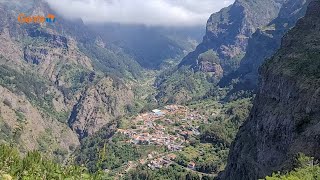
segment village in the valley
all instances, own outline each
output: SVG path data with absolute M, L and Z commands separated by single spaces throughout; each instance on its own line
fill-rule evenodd
M 165 147 L 169 152 L 162 155 L 155 152 L 148 155 L 148 158 L 140 160 L 140 164 L 147 164 L 150 169 L 154 169 L 158 168 L 166 167 L 173 163 L 173 161 L 176 157 L 174 153 L 176 151 L 181 151 L 185 146 L 189 144 L 188 139 L 193 136 L 200 135 L 199 128 L 199 123 L 206 123 L 207 118 L 204 117 L 197 112 L 193 111 L 188 108 L 184 106 L 176 105 L 169 105 L 164 107 L 164 109 L 155 109 L 150 112 L 140 114 L 134 118 L 130 120 L 131 127 L 127 129 L 118 129 L 118 133 L 125 135 L 129 140 L 126 142 L 138 145 L 153 145 Z M 188 167 L 191 169 L 193 169 L 195 165 L 192 161 Z

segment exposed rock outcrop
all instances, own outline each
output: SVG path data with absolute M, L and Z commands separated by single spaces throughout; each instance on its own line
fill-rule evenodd
M 250 89 L 256 89 L 258 82 L 258 69 L 266 59 L 271 57 L 280 47 L 282 38 L 291 28 L 295 26 L 296 22 L 305 15 L 306 8 L 310 1 L 311 0 L 287 0 L 283 5 L 280 10 L 278 17 L 271 21 L 266 27 L 262 27 L 257 30 L 248 41 L 248 46 L 246 50 L 246 54 L 242 60 L 239 69 L 235 72 L 225 77 L 221 80 L 220 84 L 224 86 L 230 83 L 232 79 L 240 78 L 240 82 L 236 86 L 236 90 Z
M 18 95 L 15 93 L 0 85 L 0 122 L 1 132 L 5 129 L 5 133 L 1 135 L 1 140 L 7 140 L 11 138 L 17 142 L 14 143 L 17 143 L 19 148 L 24 151 L 28 151 L 37 149 L 41 149 L 50 152 L 54 151 L 58 149 L 62 151 L 70 152 L 74 150 L 73 148 L 80 144 L 78 139 L 75 133 L 73 133 L 71 129 L 69 129 L 67 125 L 59 122 L 54 119 L 49 117 L 45 114 L 40 111 L 35 107 L 30 102 L 24 95 Z
M 199 66 L 199 70 L 200 70 L 207 73 L 212 73 L 215 78 L 221 78 L 223 75 L 223 70 L 220 64 L 211 64 L 211 63 L 207 61 L 203 61 L 197 66 Z
M 219 12 L 212 15 L 208 20 L 206 34 L 203 39 L 203 42 L 198 46 L 196 50 L 184 58 L 180 65 L 188 65 L 195 66 L 195 63 L 199 55 L 209 50 L 216 52 L 220 60 L 221 65 L 226 72 L 230 72 L 232 62 L 227 61 L 237 61 L 245 52 L 248 42 L 248 40 L 257 29 L 266 25 L 277 16 L 282 4 L 285 0 L 274 0 L 270 1 L 254 0 L 248 1 L 240 0 L 236 0 L 234 4 L 228 7 L 223 9 Z
M 71 66 L 80 66 L 89 71 L 93 71 L 92 63 L 90 59 L 82 53 L 78 49 L 74 40 L 70 38 L 68 39 L 62 36 L 60 36 L 43 32 L 38 32 L 38 30 L 32 30 L 29 35 L 29 36 L 33 38 L 32 42 L 27 44 L 24 48 L 24 60 L 32 64 L 38 65 L 37 68 L 39 74 L 47 78 L 53 82 L 59 81 L 59 79 L 56 79 L 61 72 L 62 66 L 70 65 Z M 38 39 L 43 39 L 43 43 L 41 40 Z
M 83 138 L 96 132 L 105 125 L 112 120 L 116 118 L 125 113 L 125 109 L 128 105 L 132 104 L 134 96 L 132 91 L 122 83 L 111 78 L 107 77 L 99 81 L 96 85 L 89 88 L 87 90 L 80 98 L 78 104 L 74 106 L 71 116 L 69 120 L 69 125 L 72 129 L 76 131 L 80 138 Z
M 309 6 L 305 17 L 298 21 L 297 25 L 283 38 L 280 50 L 274 55 L 272 59 L 267 61 L 261 69 L 261 74 L 260 87 L 257 95 L 249 118 L 240 129 L 235 141 L 232 145 L 226 169 L 219 177 L 225 180 L 241 179 L 246 180 L 263 178 L 275 171 L 290 170 L 293 166 L 292 161 L 296 154 L 300 152 L 318 159 L 320 158 L 319 150 L 320 146 L 319 135 L 320 137 L 320 129 L 319 125 L 320 121 L 320 48 L 320 1 L 312 1 Z

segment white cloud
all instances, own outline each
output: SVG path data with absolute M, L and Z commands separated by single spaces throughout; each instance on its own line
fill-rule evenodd
M 181 26 L 204 25 L 211 14 L 218 11 L 222 8 L 227 6 L 233 2 L 233 0 L 46 0 L 52 8 L 59 13 L 68 18 L 81 18 L 86 22 L 110 22 L 126 24 L 141 24 L 155 26 Z

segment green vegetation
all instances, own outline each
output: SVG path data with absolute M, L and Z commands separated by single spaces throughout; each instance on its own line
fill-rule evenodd
M 190 162 L 194 162 L 196 165 L 195 167 L 196 171 L 208 174 L 215 174 L 223 170 L 226 164 L 228 153 L 228 148 L 227 148 L 222 145 L 206 143 L 198 143 L 191 146 L 187 147 L 180 152 L 177 152 L 177 159 L 174 161 L 176 162 L 180 165 L 184 167 L 187 167 Z
M 10 127 L 7 123 L 3 121 L 1 115 L 0 118 L 0 143 L 8 142 L 11 143 L 15 142 L 16 137 L 17 137 L 15 133 L 14 134 L 14 130 L 10 128 Z
M 182 150 L 181 152 L 177 152 L 177 157 L 175 162 L 184 167 L 187 167 L 190 162 L 194 162 L 196 165 L 195 169 L 196 171 L 208 174 L 216 174 L 223 170 L 224 170 L 227 160 L 230 145 L 234 138 L 239 128 L 248 116 L 250 110 L 252 105 L 251 99 L 247 98 L 248 99 L 241 99 L 224 104 L 214 100 L 207 99 L 188 103 L 188 107 L 198 112 L 208 118 L 208 124 L 200 124 L 199 131 L 200 129 L 200 135 L 189 139 L 190 145 Z
M 46 113 L 54 117 L 60 121 L 65 122 L 67 118 L 65 113 L 56 112 L 52 102 L 54 95 L 49 92 L 48 86 L 49 82 L 47 82 L 36 75 L 30 72 L 26 72 L 22 71 L 21 73 L 5 65 L 0 65 L 0 85 L 4 86 L 10 90 L 14 93 L 18 94 L 24 94 L 32 104 L 43 110 Z M 22 120 L 23 119 L 22 114 L 18 113 L 18 117 Z
M 124 179 L 127 180 L 169 180 L 176 179 L 195 180 L 201 180 L 199 179 L 205 180 L 209 180 L 214 178 L 212 177 L 203 175 L 199 175 L 199 174 L 181 167 L 178 165 L 172 165 L 167 168 L 158 169 L 154 171 L 145 166 L 140 166 L 135 170 L 129 171 L 127 175 L 126 175 Z
M 82 154 L 82 153 L 77 156 L 76 160 L 78 164 L 85 164 L 91 172 L 95 172 L 100 169 L 106 170 L 105 169 L 113 170 L 119 168 L 123 165 L 129 161 L 137 160 L 141 155 L 138 148 L 130 144 L 120 142 L 121 137 L 113 137 L 112 142 L 111 140 L 108 144 L 104 144 L 102 148 L 97 146 L 97 145 L 88 148 L 82 147 L 82 152 L 85 154 Z
M 0 114 L 0 144 L 3 143 L 8 143 L 20 148 L 20 138 L 24 129 L 25 122 L 25 118 L 24 114 L 18 111 L 15 111 L 16 117 L 18 119 L 16 119 L 18 123 L 16 124 L 17 126 L 13 128 L 3 120 L 3 118 Z M 4 103 L 5 104 L 11 106 L 11 102 L 10 104 L 8 100 L 6 104 L 6 99 Z
M 65 64 L 61 65 L 59 74 L 57 78 L 61 80 L 64 84 L 57 87 L 61 90 L 65 97 L 66 98 L 70 100 L 78 93 L 84 92 L 88 86 L 97 82 L 102 77 L 101 73 L 97 72 L 94 72 L 82 67 L 82 66 L 71 64 Z
M 310 17 L 303 19 L 304 25 L 300 24 L 288 32 L 284 39 L 284 42 L 290 42 L 290 45 L 286 44 L 282 46 L 280 50 L 269 60 L 264 64 L 262 70 L 270 69 L 274 73 L 279 74 L 283 74 L 291 76 L 296 77 L 303 81 L 307 80 L 309 82 L 313 83 L 320 78 L 320 64 L 319 57 L 320 59 L 319 44 L 319 31 L 315 28 L 317 23 L 318 25 L 320 20 Z M 306 30 L 308 26 L 313 26 L 313 28 Z
M 54 160 L 54 162 L 58 162 L 61 163 L 66 159 L 68 154 L 69 154 L 68 150 L 61 147 L 57 141 L 53 134 L 52 129 L 48 128 L 43 132 L 41 133 L 37 139 L 38 148 L 37 150 L 48 157 L 52 157 L 52 160 Z
M 111 170 L 115 172 L 122 169 L 129 161 L 136 161 L 145 156 L 146 156 L 153 151 L 164 152 L 164 148 L 154 147 L 156 146 L 143 146 L 133 145 L 125 141 L 129 140 L 123 135 L 119 134 L 115 134 L 114 124 L 111 123 L 103 128 L 93 136 L 84 139 L 80 148 L 75 154 L 75 162 L 80 165 L 84 164 L 88 168 L 90 172 L 95 172 L 99 170 Z
M 218 83 L 221 77 L 219 76 L 227 74 L 235 70 L 238 66 L 239 68 L 240 60 L 244 57 L 244 53 L 241 53 L 233 58 L 221 60 L 216 52 L 211 49 L 205 52 L 200 54 L 196 57 L 191 58 L 189 63 L 188 60 L 182 62 L 179 66 L 168 69 L 161 73 L 156 80 L 156 84 L 159 92 L 157 98 L 161 103 L 184 103 L 209 97 L 216 97 L 216 99 L 220 99 L 222 97 L 219 93 Z M 216 69 L 216 72 L 206 72 L 202 66 L 213 68 L 211 67 L 217 65 L 223 69 Z
M 300 57 L 301 55 L 303 59 L 299 58 L 292 58 L 289 60 L 287 60 L 291 63 L 285 62 L 285 63 L 289 70 L 296 75 L 304 75 L 304 76 L 309 78 L 313 77 L 315 79 L 319 79 L 320 77 L 320 63 L 319 59 L 320 57 L 320 53 L 317 51 L 312 50 L 308 49 L 305 49 L 305 51 L 300 53 L 304 53 L 303 54 L 299 54 Z
M 144 76 L 138 80 L 133 81 L 135 82 L 131 82 L 132 84 L 132 89 L 135 95 L 134 104 L 127 107 L 127 108 L 129 115 L 135 115 L 141 112 L 151 111 L 151 110 L 156 108 L 158 104 L 157 103 L 155 99 L 156 89 L 153 85 L 155 77 L 156 77 L 158 72 L 156 71 L 151 70 L 147 70 L 143 72 Z
M 115 76 L 121 78 L 134 78 L 134 79 L 138 78 L 142 75 L 141 70 L 142 72 L 142 69 L 137 62 L 136 62 L 129 56 L 119 49 L 114 49 L 114 51 L 94 45 L 87 44 L 83 45 L 79 45 L 80 50 L 93 60 L 93 63 L 95 67 L 95 69 L 99 70 L 107 74 Z
M 199 61 L 206 61 L 212 63 L 219 63 L 220 61 L 220 60 L 217 53 L 215 52 L 211 49 L 212 50 L 209 50 L 199 55 L 198 58 Z
M 109 139 L 114 135 L 115 131 L 115 129 L 114 124 L 110 123 L 112 124 L 107 125 L 95 134 L 94 136 L 83 139 L 81 147 L 75 153 L 75 162 L 78 164 L 82 165 L 82 164 L 86 165 L 91 172 L 96 171 L 102 167 L 96 167 L 98 166 L 97 162 L 101 160 L 101 158 L 100 154 L 103 154 L 108 153 L 105 149 L 105 144 L 109 143 Z M 118 162 L 110 164 L 107 164 L 108 167 L 112 166 L 114 167 L 119 164 L 116 163 Z M 109 151 L 110 155 L 111 154 L 113 152 Z M 106 159 L 102 159 L 103 162 Z M 113 156 L 114 158 L 114 153 Z
M 229 146 L 234 139 L 237 132 L 239 128 L 248 116 L 252 106 L 251 98 L 247 98 L 245 99 L 241 99 L 227 103 L 223 104 L 208 99 L 196 102 L 190 103 L 189 107 L 194 109 L 207 116 L 208 116 L 209 125 L 206 124 L 200 125 L 200 141 L 205 142 L 223 144 Z
M 18 122 L 24 122 L 25 120 L 25 116 L 22 112 L 16 111 L 15 112 L 15 113 L 17 117 Z
M 43 157 L 42 157 L 40 153 L 35 151 L 27 153 L 25 157 L 21 157 L 17 149 L 6 145 L 0 145 L 0 179 L 35 179 L 89 179 L 87 180 L 94 179 L 103 179 L 102 173 L 89 174 L 86 168 L 81 167 L 77 166 L 63 166 Z
M 293 170 L 287 173 L 281 174 L 283 173 L 272 173 L 274 174 L 270 177 L 266 177 L 266 180 L 316 180 L 320 179 L 320 165 L 316 163 L 313 158 L 308 157 L 302 154 L 299 155 L 296 165 L 297 167 Z
M 185 66 L 174 72 L 172 70 L 166 71 L 159 76 L 156 83 L 158 86 L 159 93 L 157 97 L 160 101 L 160 103 L 174 103 L 176 102 L 181 103 L 185 103 L 193 99 L 199 99 L 205 96 L 207 92 L 214 88 L 214 84 L 210 83 L 210 80 L 206 79 L 209 78 L 203 73 L 199 72 L 195 72 L 187 67 Z

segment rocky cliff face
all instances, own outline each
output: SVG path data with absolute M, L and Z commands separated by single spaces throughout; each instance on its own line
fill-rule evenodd
M 81 96 L 78 103 L 74 107 L 69 120 L 69 125 L 73 130 L 79 134 L 81 139 L 85 137 L 94 133 L 113 119 L 114 119 L 125 113 L 125 108 L 129 105 L 133 103 L 134 96 L 132 91 L 121 82 L 113 79 L 109 77 L 102 79 L 95 85 L 87 89 L 85 93 Z
M 258 83 L 258 70 L 260 66 L 261 66 L 265 59 L 269 58 L 280 48 L 281 40 L 285 33 L 293 27 L 296 23 L 298 19 L 304 16 L 307 6 L 311 0 L 287 0 L 283 5 L 280 10 L 279 15 L 266 26 L 261 28 L 256 31 L 248 41 L 248 46 L 246 50 L 246 54 L 241 61 L 239 69 L 235 72 L 223 78 L 219 84 L 224 85 L 231 83 L 231 79 L 235 79 L 240 78 L 240 82 L 236 86 L 237 89 L 255 89 Z
M 203 39 L 203 42 L 198 46 L 196 50 L 184 58 L 180 65 L 190 65 L 195 66 L 196 60 L 198 59 L 199 55 L 211 49 L 216 52 L 220 60 L 220 63 L 225 71 L 228 72 L 233 68 L 232 65 L 233 61 L 237 61 L 245 52 L 248 42 L 248 40 L 257 29 L 266 25 L 277 16 L 281 6 L 284 0 L 274 0 L 270 1 L 254 0 L 251 1 L 237 0 L 234 4 L 228 7 L 223 9 L 219 12 L 212 15 L 208 20 L 206 34 Z
M 75 133 L 70 130 L 67 125 L 59 122 L 55 119 L 47 116 L 40 110 L 33 105 L 28 99 L 25 95 L 18 95 L 15 93 L 4 87 L 0 86 L 0 120 L 1 136 L 0 141 L 1 143 L 5 142 L 9 139 L 18 144 L 17 146 L 23 151 L 27 150 L 38 149 L 46 151 L 50 149 L 49 153 L 56 151 L 65 151 L 66 153 L 69 151 L 73 151 L 75 147 L 80 144 L 78 139 Z
M 309 156 L 320 158 L 319 150 L 320 146 L 319 140 L 320 130 L 319 125 L 320 110 L 319 108 L 320 100 L 320 18 L 319 14 L 320 8 L 320 1 L 312 1 L 309 6 L 305 17 L 298 21 L 297 25 L 283 38 L 280 50 L 269 60 L 265 63 L 261 69 L 261 74 L 260 87 L 251 112 L 250 116 L 241 128 L 231 149 L 226 170 L 220 175 L 220 179 L 241 179 L 245 180 L 263 178 L 275 171 L 287 170 L 293 167 L 292 161 L 297 153 L 301 152 Z
M 212 89 L 217 88 L 217 84 L 223 77 L 236 70 L 239 66 L 241 60 L 244 56 L 248 45 L 248 41 L 257 29 L 267 26 L 272 20 L 278 16 L 281 7 L 286 0 L 274 0 L 270 1 L 256 0 L 252 0 L 248 1 L 244 0 L 236 0 L 234 4 L 228 7 L 223 9 L 219 12 L 211 15 L 207 23 L 206 33 L 201 44 L 197 46 L 196 50 L 188 54 L 182 61 L 177 68 L 166 74 L 166 76 L 158 78 L 157 85 L 161 92 L 156 97 L 161 101 L 168 102 L 168 98 L 175 102 L 180 102 L 174 100 L 175 98 L 168 97 L 171 93 L 175 96 L 181 92 L 188 96 L 188 100 L 193 98 L 195 99 L 204 97 Z M 185 84 L 181 84 L 177 78 L 182 76 L 187 76 L 189 82 Z

